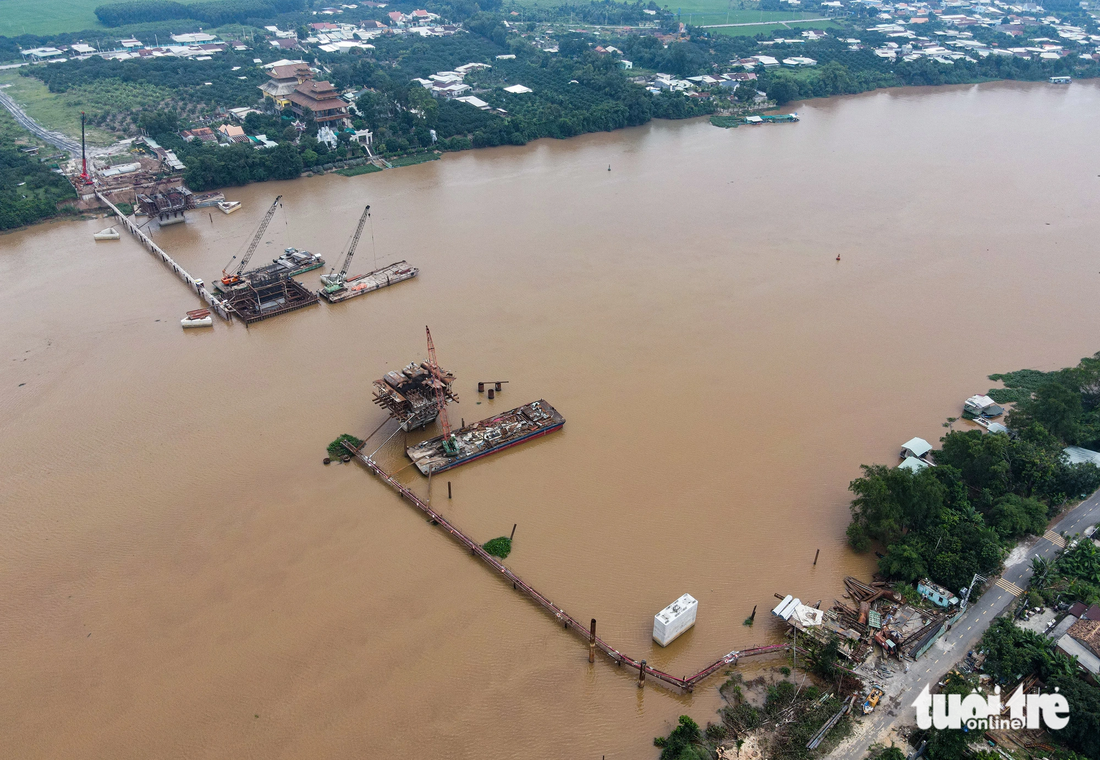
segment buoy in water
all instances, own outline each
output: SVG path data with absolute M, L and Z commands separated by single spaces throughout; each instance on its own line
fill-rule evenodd
M 836 261 L 841 261 L 841 256 L 839 253 L 836 258 Z
M 609 163 L 608 169 L 609 173 L 611 170 L 611 166 Z

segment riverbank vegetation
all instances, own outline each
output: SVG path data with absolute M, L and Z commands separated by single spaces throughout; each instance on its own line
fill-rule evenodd
M 30 138 L 6 111 L 0 111 L 0 230 L 14 229 L 57 215 L 59 204 L 76 199 L 76 192 L 66 178 L 52 170 L 49 158 L 54 152 L 52 148 Z
M 371 38 L 371 48 L 329 53 L 310 43 L 296 53 L 340 91 L 353 96 L 352 127 L 373 132 L 372 152 L 396 165 L 449 151 L 526 143 L 539 138 L 561 138 L 640 125 L 656 118 L 676 119 L 715 114 L 715 125 L 732 126 L 735 117 L 795 99 L 857 93 L 883 87 L 1014 79 L 1037 80 L 1059 73 L 1083 78 L 1100 74 L 1096 61 L 1075 54 L 1048 61 L 995 54 L 953 61 L 887 59 L 875 54 L 875 47 L 894 43 L 884 34 L 864 28 L 873 19 L 859 8 L 842 15 L 809 0 L 796 12 L 773 0 L 741 1 L 736 8 L 699 0 L 675 13 L 652 2 L 564 2 L 547 4 L 487 0 L 481 3 L 429 2 L 424 6 L 447 21 L 463 23 L 458 33 L 435 37 L 388 33 Z M 93 58 L 29 67 L 6 75 L 24 85 L 11 91 L 43 125 L 76 134 L 79 111 L 87 111 L 94 141 L 105 135 L 132 136 L 142 131 L 175 151 L 188 168 L 186 179 L 194 190 L 208 190 L 242 183 L 296 177 L 303 171 L 330 170 L 364 158 L 367 150 L 341 132 L 334 146 L 316 140 L 318 127 L 308 113 L 301 120 L 290 112 L 250 114 L 243 125 L 247 134 L 278 142 L 278 148 L 247 153 L 247 146 L 223 148 L 182 142 L 178 130 L 220 124 L 229 108 L 258 105 L 265 72 L 257 63 L 292 54 L 271 47 L 264 27 L 274 23 L 307 41 L 317 18 L 314 0 L 239 0 L 211 1 L 133 0 L 96 7 L 101 23 L 111 26 L 105 45 L 130 34 L 149 42 L 198 26 L 224 24 L 222 38 L 246 41 L 204 60 L 159 57 L 122 61 Z M 760 29 L 753 37 L 697 27 L 697 23 L 764 23 L 808 14 L 845 27 L 819 39 L 772 39 Z M 682 78 L 732 71 L 747 57 L 763 54 L 778 58 L 806 56 L 817 62 L 804 68 L 756 66 L 755 80 L 707 85 L 701 82 L 654 85 L 656 71 Z M 414 80 L 467 63 L 491 64 L 465 77 L 482 106 L 432 96 Z M 349 4 L 332 20 L 346 23 L 371 20 L 388 23 L 388 9 Z M 0 56 L 17 56 L 19 47 L 77 41 L 60 35 L 53 39 L 0 39 Z M 944 32 L 946 25 L 931 13 L 920 34 Z M 974 39 L 993 39 L 999 32 L 976 27 Z M 1079 9 L 1068 8 L 1063 15 L 1078 21 Z M 508 92 L 517 83 L 530 91 Z
M 845 700 L 835 695 L 859 687 L 857 682 L 848 683 L 841 689 L 817 686 L 808 673 L 793 677 L 790 668 L 781 667 L 746 683 L 740 673 L 732 673 L 719 690 L 727 704 L 719 711 L 719 721 L 702 728 L 688 716 L 682 716 L 667 736 L 655 738 L 654 745 L 661 749 L 660 760 L 713 760 L 720 746 L 742 753 L 758 752 L 759 756 L 782 760 L 806 760 L 827 755 L 852 729 L 851 717 L 845 716 L 830 730 L 821 746 L 814 750 L 807 750 L 806 745 L 825 723 L 841 709 Z
M 865 552 L 875 540 L 886 548 L 879 561 L 880 571 L 889 578 L 911 581 L 926 576 L 952 590 L 968 586 L 973 575 L 997 572 L 1006 551 L 1024 536 L 1044 533 L 1047 523 L 1070 501 L 1080 499 L 1100 487 L 1100 469 L 1091 464 L 1069 464 L 1062 449 L 1071 444 L 1095 446 L 1100 442 L 1100 354 L 1083 359 L 1076 367 L 1050 373 L 1012 373 L 1003 376 L 1015 385 L 1018 401 L 1007 417 L 1010 434 L 974 430 L 949 432 L 930 456 L 937 466 L 914 471 L 881 465 L 863 466 L 863 476 L 852 481 L 852 521 L 847 531 L 850 545 Z M 1099 574 L 1093 582 L 1100 593 Z M 1093 569 L 1100 572 L 1100 562 Z

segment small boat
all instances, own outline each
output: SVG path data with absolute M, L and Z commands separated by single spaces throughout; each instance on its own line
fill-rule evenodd
M 211 313 L 208 309 L 198 309 L 187 312 L 185 317 L 180 321 L 183 328 L 202 327 L 209 327 L 213 325 Z
M 218 208 L 227 215 L 232 213 L 241 208 L 241 202 L 233 201 L 222 201 L 217 203 Z
M 94 239 L 98 241 L 116 240 L 120 240 L 120 234 L 115 228 L 108 228 L 93 234 Z

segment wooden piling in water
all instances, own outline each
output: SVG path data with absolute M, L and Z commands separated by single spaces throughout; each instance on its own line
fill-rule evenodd
M 820 554 L 820 549 L 818 548 L 815 553 L 815 558 L 813 564 L 815 567 L 816 565 L 818 560 L 819 552 Z

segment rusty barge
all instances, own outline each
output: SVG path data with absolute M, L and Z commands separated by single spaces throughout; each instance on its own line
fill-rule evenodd
M 365 274 L 348 277 L 339 281 L 334 281 L 319 292 L 320 296 L 330 303 L 337 303 L 369 293 L 399 282 L 416 277 L 419 273 L 419 269 L 410 265 L 403 260 Z
M 468 463 L 561 429 L 565 423 L 564 417 L 545 400 L 538 400 L 454 431 L 450 439 L 455 451 L 450 454 L 446 449 L 447 436 L 438 436 L 407 448 L 406 453 L 422 474 L 437 473 Z

